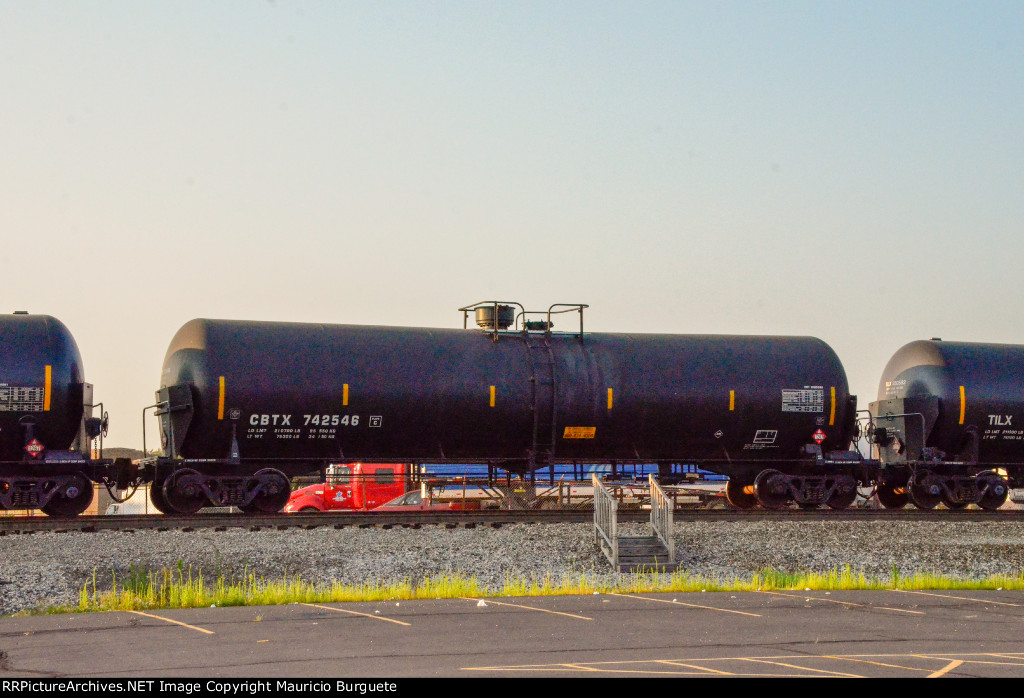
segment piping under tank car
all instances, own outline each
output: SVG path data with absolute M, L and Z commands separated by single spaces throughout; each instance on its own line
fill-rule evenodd
M 839 507 L 853 502 L 863 463 L 849 449 L 856 427 L 856 398 L 849 393 L 845 371 L 832 349 L 819 339 L 804 337 L 584 333 L 582 304 L 558 304 L 534 313 L 515 302 L 488 301 L 463 307 L 463 330 L 194 319 L 175 334 L 166 355 L 155 407 L 164 455 L 147 464 L 154 505 L 162 511 L 188 513 L 209 505 L 236 505 L 244 511 L 279 511 L 289 499 L 289 478 L 338 462 L 486 463 L 522 475 L 555 463 L 656 463 L 668 473 L 672 463 L 697 463 L 708 470 L 751 482 L 768 467 L 799 476 L 805 498 Z M 569 317 L 574 329 L 554 332 L 554 320 Z M 466 329 L 471 313 L 479 329 Z
M 0 316 L 0 508 L 20 510 L 39 509 L 52 516 L 71 518 L 86 510 L 93 499 L 93 482 L 124 488 L 131 473 L 131 462 L 126 459 L 93 459 L 92 441 L 106 432 L 108 421 L 101 405 L 93 405 L 92 385 L 84 381 L 84 369 L 78 347 L 67 327 L 56 318 L 19 312 Z M 98 407 L 102 416 L 94 417 L 93 410 Z

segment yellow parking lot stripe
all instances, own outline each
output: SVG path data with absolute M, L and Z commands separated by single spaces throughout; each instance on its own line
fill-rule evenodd
M 404 626 L 411 627 L 411 624 L 393 619 L 377 615 L 362 613 L 345 609 L 308 603 L 304 603 L 301 605 L 342 613 L 369 618 L 381 621 L 384 621 Z
M 657 663 L 674 666 L 678 666 L 695 669 L 718 675 L 735 675 L 734 673 L 730 672 L 713 669 L 693 664 L 686 663 L 678 661 L 666 660 L 656 660 Z
M 208 630 L 182 622 L 164 617 L 138 611 L 127 611 L 130 613 L 167 622 L 188 628 L 206 634 L 216 634 L 212 631 Z
M 637 599 L 648 601 L 671 604 L 717 611 L 755 617 L 761 617 L 761 615 L 753 613 L 694 604 L 687 603 L 674 600 L 671 601 L 627 594 L 612 593 L 609 595 Z
M 800 599 L 800 598 L 843 605 L 859 607 L 871 609 L 887 610 L 912 614 L 924 615 L 924 612 L 902 609 L 886 607 L 879 607 L 856 603 L 818 597 L 767 591 L 760 591 L 759 593 L 781 596 Z
M 588 617 L 561 612 L 519 604 L 515 604 L 496 601 L 491 599 L 488 599 L 483 601 L 488 604 L 492 604 L 519 608 L 569 617 L 589 621 L 594 619 Z M 459 597 L 464 600 L 478 602 L 482 599 L 467 597 Z
M 968 659 L 963 662 L 970 664 L 1001 666 L 1018 666 L 1016 667 L 1024 666 L 1024 663 L 1018 662 L 1007 662 L 985 661 L 974 659 Z M 944 659 L 947 657 L 933 657 L 936 659 Z
M 593 672 L 598 672 L 602 670 L 583 666 L 575 664 L 566 663 L 559 666 L 582 671 Z
M 823 655 L 824 658 L 847 661 L 863 663 L 869 664 L 877 666 L 915 671 L 932 671 L 929 669 L 925 669 L 878 662 L 846 656 Z
M 863 678 L 859 675 L 798 665 L 791 662 L 798 660 L 839 660 L 913 672 L 924 672 L 929 676 L 940 677 L 962 665 L 987 664 L 1002 666 L 1021 666 L 1021 662 L 985 662 L 980 657 L 999 657 L 1024 662 L 1024 657 L 1013 653 L 993 653 L 975 654 L 945 653 L 933 654 L 916 654 L 815 655 L 793 655 L 748 657 L 734 656 L 710 657 L 685 657 L 678 659 L 657 659 L 568 663 L 462 667 L 464 671 L 536 671 L 555 672 L 569 669 L 589 673 L 626 674 L 652 676 L 708 676 L 715 674 L 750 677 L 774 676 L 795 677 L 807 677 L 808 673 Z M 766 664 L 800 672 L 774 673 L 746 672 L 731 664 L 732 671 L 713 669 L 705 665 L 726 663 Z M 908 661 L 912 658 L 942 663 L 939 669 L 885 663 L 874 659 Z M 692 669 L 696 672 L 660 671 L 642 668 L 651 664 Z
M 1024 663 L 1024 657 L 1018 656 L 1010 654 L 991 653 L 985 656 L 1006 659 L 1013 659 L 1018 660 L 1018 662 Z
M 956 668 L 964 663 L 963 660 L 953 660 L 941 670 L 929 674 L 927 678 L 936 678 L 941 676 Z
M 516 671 L 547 672 L 563 671 L 567 669 L 576 670 L 590 674 L 601 673 L 624 675 L 651 676 L 663 677 L 668 676 L 682 676 L 707 677 L 713 674 L 721 674 L 731 676 L 738 675 L 733 673 L 713 670 L 698 666 L 691 667 L 685 664 L 668 661 L 657 663 L 697 669 L 693 672 L 663 671 L 623 668 L 629 664 L 643 664 L 648 662 L 640 661 L 638 662 L 598 662 L 590 664 L 580 664 L 564 663 L 540 665 L 483 666 L 473 667 L 461 667 L 462 671 L 501 671 L 512 672 Z M 774 677 L 789 677 L 793 674 L 755 674 L 743 674 L 743 676 Z
M 770 661 L 761 659 L 747 658 L 736 658 L 740 661 L 754 662 L 780 666 L 788 668 L 821 673 L 852 678 L 867 678 L 860 675 L 837 672 L 801 666 L 782 662 Z
M 1005 606 L 1020 607 L 1020 604 L 973 598 L 939 594 L 927 592 L 896 589 L 894 590 L 900 593 L 917 594 L 951 599 L 972 601 L 974 602 Z

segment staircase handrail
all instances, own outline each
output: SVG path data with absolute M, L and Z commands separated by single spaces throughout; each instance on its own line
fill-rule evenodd
M 617 513 L 618 503 L 612 493 L 601 482 L 597 474 L 592 474 L 592 480 L 594 495 L 594 520 L 597 540 L 599 544 L 603 542 L 602 549 L 606 551 L 613 568 L 618 569 L 619 561 L 617 523 Z
M 674 544 L 672 536 L 674 501 L 666 494 L 652 473 L 649 478 L 651 496 L 650 523 L 653 532 L 667 549 L 670 563 L 674 561 Z

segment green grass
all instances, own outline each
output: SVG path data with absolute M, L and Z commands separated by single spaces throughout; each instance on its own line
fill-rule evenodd
M 606 593 L 701 592 L 792 590 L 874 590 L 893 589 L 916 590 L 1024 590 L 1024 572 L 1017 576 L 997 576 L 980 579 L 956 578 L 934 574 L 900 575 L 896 569 L 881 577 L 855 573 L 848 567 L 826 573 L 786 572 L 767 568 L 746 578 L 723 579 L 692 575 L 684 571 L 668 574 L 636 573 L 616 583 L 596 581 L 582 575 L 557 581 L 547 578 L 536 580 L 508 578 L 500 588 L 488 588 L 473 577 L 455 574 L 383 585 L 316 584 L 286 575 L 271 581 L 247 572 L 238 580 L 219 574 L 209 578 L 201 572 L 186 568 L 180 563 L 175 568 L 152 571 L 133 569 L 121 580 L 111 574 L 109 587 L 100 588 L 97 575 L 81 589 L 78 605 L 47 608 L 41 612 L 51 613 L 258 605 L 479 597 L 514 597 Z

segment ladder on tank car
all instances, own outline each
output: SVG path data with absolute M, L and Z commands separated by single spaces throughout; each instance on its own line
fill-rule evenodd
M 526 342 L 532 368 L 533 398 L 533 437 L 531 459 L 532 470 L 552 464 L 555 439 L 555 415 L 556 387 L 553 352 L 548 339 L 548 332 L 532 333 L 526 330 Z

